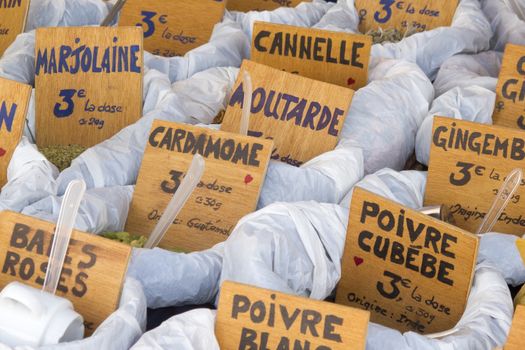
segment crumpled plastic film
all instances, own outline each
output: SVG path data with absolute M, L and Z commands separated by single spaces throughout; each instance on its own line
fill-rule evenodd
M 494 35 L 492 39 L 492 47 L 498 51 L 503 51 L 507 43 L 512 43 L 520 45 L 525 45 L 525 19 L 522 14 L 525 14 L 525 3 L 521 0 L 480 0 L 484 12 L 491 24 Z M 507 4 L 511 5 L 510 8 Z
M 167 251 L 159 248 L 151 249 L 134 249 L 127 275 L 139 280 L 144 287 L 148 307 L 155 308 L 178 305 L 199 305 L 212 302 L 219 289 L 218 283 L 222 265 L 222 243 L 208 250 L 186 254 Z
M 101 23 L 108 14 L 108 7 L 104 1 L 98 0 L 31 0 L 26 27 L 26 31 L 30 31 L 42 27 L 55 27 L 78 26 L 97 25 Z
M 433 102 L 427 116 L 422 123 L 416 136 L 416 152 L 417 160 L 423 164 L 428 165 L 434 116 L 447 117 L 456 119 L 488 124 L 492 124 L 492 117 L 496 96 L 495 91 L 500 68 L 502 55 L 493 51 L 488 51 L 483 53 L 474 55 L 460 55 L 452 57 L 444 63 L 438 74 L 434 84 L 438 96 Z
M 130 350 L 148 350 L 152 349 L 163 350 L 170 350 L 174 349 L 181 350 L 220 350 L 214 331 L 216 311 L 205 309 L 197 309 L 173 317 L 163 323 L 158 327 L 144 334 L 136 344 Z

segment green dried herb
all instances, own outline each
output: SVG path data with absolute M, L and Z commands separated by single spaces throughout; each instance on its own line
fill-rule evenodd
M 125 232 L 107 232 L 100 235 L 106 238 L 126 244 L 136 248 L 143 248 L 147 240 L 147 236 L 133 235 L 129 234 L 131 233 Z
M 87 149 L 85 147 L 78 145 L 53 145 L 51 146 L 40 148 L 40 152 L 53 164 L 58 168 L 60 172 L 61 172 L 70 166 L 72 161 Z
M 127 232 L 105 232 L 101 234 L 102 237 L 123 243 L 131 246 L 135 248 L 143 248 L 147 241 L 147 237 L 140 235 L 134 235 Z M 179 249 L 169 249 L 170 251 L 180 253 L 187 253 L 186 251 Z
M 404 33 L 396 28 L 384 30 L 380 28 L 376 30 L 370 30 L 365 34 L 372 36 L 373 44 L 388 43 L 388 42 L 392 43 L 396 43 L 418 32 L 416 28 L 408 28 Z

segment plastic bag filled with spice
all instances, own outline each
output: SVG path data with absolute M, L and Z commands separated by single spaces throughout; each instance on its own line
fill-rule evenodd
M 476 53 L 489 49 L 489 41 L 492 34 L 490 25 L 485 17 L 477 0 L 461 0 L 456 10 L 451 26 L 438 28 L 409 35 L 387 28 L 369 33 L 379 42 L 372 46 L 372 56 L 377 57 L 401 59 L 416 63 L 432 80 L 442 63 L 451 56 L 461 53 Z M 316 26 L 316 27 L 358 33 L 359 17 L 353 0 L 342 0 L 332 7 Z
M 459 55 L 451 57 L 442 65 L 434 83 L 437 97 L 433 102 L 427 116 L 419 128 L 416 140 L 416 152 L 417 160 L 423 164 L 428 165 L 433 122 L 435 116 L 444 116 L 456 119 L 471 121 L 488 124 L 492 124 L 492 115 L 494 110 L 496 97 L 495 91 L 500 68 L 502 55 L 494 50 L 474 55 Z
M 288 204 L 276 203 L 244 218 L 224 244 L 223 267 L 220 282 L 228 280 L 323 300 L 331 295 L 341 275 L 341 257 L 345 241 L 348 216 L 348 208 L 351 198 L 351 192 L 342 202 L 344 206 L 322 204 L 310 202 Z M 463 316 L 454 329 L 438 337 L 429 337 L 412 332 L 403 333 L 374 323 L 370 323 L 367 339 L 367 349 L 383 349 L 387 348 L 406 349 L 440 349 L 446 346 L 461 349 L 491 349 L 504 344 L 510 325 L 513 309 L 509 291 L 502 275 L 497 267 L 481 260 L 476 267 L 473 284 Z M 413 171 L 397 172 L 387 168 L 366 177 L 356 185 L 412 208 L 421 208 L 423 201 L 423 193 L 426 173 Z
M 28 15 L 26 27 L 26 31 L 30 31 L 40 27 L 55 27 L 97 25 L 101 23 L 108 13 L 108 7 L 104 1 L 96 0 L 31 0 Z
M 491 47 L 498 51 L 503 51 L 507 43 L 512 43 L 521 45 L 525 45 L 525 3 L 520 0 L 481 0 L 482 9 L 491 24 L 494 35 L 491 42 Z
M 415 65 L 398 61 L 379 61 L 371 65 L 370 84 L 356 92 L 338 144 L 335 150 L 319 156 L 299 168 L 272 161 L 261 196 L 262 206 L 277 200 L 288 201 L 310 199 L 335 202 L 362 176 L 363 171 L 372 172 L 383 167 L 401 169 L 413 151 L 415 134 L 433 96 L 432 88 L 429 81 Z M 84 178 L 89 188 L 128 185 L 135 182 L 148 132 L 153 119 L 162 119 L 193 124 L 200 122 L 208 125 L 221 110 L 225 109 L 238 69 L 220 68 L 199 73 L 187 80 L 175 83 L 169 92 L 161 95 L 154 110 L 149 111 L 141 120 L 123 130 L 112 138 L 88 150 L 75 160 L 70 168 L 65 170 L 59 177 L 59 195 L 62 190 L 62 185 L 74 178 Z M 294 182 L 295 193 L 288 192 L 289 180 Z M 120 172 L 113 171 L 117 163 Z

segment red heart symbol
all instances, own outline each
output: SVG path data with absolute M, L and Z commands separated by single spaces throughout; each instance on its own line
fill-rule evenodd
M 355 256 L 354 257 L 354 261 L 356 266 L 362 265 L 361 264 L 365 261 L 362 258 Z
M 253 181 L 253 177 L 249 174 L 245 176 L 244 183 L 247 184 L 248 184 Z
M 0 157 L 3 157 L 6 153 L 8 151 L 4 150 L 6 149 L 0 148 Z
M 347 84 L 350 86 L 356 83 L 356 82 L 351 76 L 349 79 L 348 77 Z

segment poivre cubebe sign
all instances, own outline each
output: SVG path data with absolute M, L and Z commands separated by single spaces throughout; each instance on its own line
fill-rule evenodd
M 425 205 L 446 205 L 449 209 L 455 220 L 456 225 L 470 232 L 475 232 L 482 222 L 496 195 L 506 196 L 506 193 L 498 194 L 499 189 L 508 174 L 515 168 L 523 168 L 525 159 L 525 132 L 520 130 L 463 121 L 450 118 L 440 118 L 434 118 L 433 132 L 430 153 L 429 168 L 425 196 Z M 496 223 L 494 231 L 513 234 L 521 236 L 525 228 L 525 202 L 521 200 L 525 180 L 521 181 L 520 187 L 512 197 Z
M 369 60 L 372 40 L 370 36 L 364 35 L 356 35 L 340 32 L 261 22 L 255 22 L 253 32 L 251 59 L 255 62 L 313 79 L 355 89 L 359 89 L 367 84 Z
M 215 328 L 215 333 L 221 350 L 248 350 L 252 349 L 279 350 L 305 349 L 314 350 L 364 350 L 370 312 L 331 303 L 319 301 L 226 281 L 221 288 Z
M 179 0 L 175 1 L 163 0 L 127 0 L 120 14 L 119 25 L 124 26 L 141 26 L 144 31 L 144 49 L 154 54 L 167 57 L 182 56 L 192 49 L 207 43 L 211 36 L 214 26 L 221 21 L 224 14 L 226 0 Z
M 472 281 L 477 254 L 478 240 L 476 236 L 460 229 L 371 193 L 360 188 L 356 188 L 352 197 L 350 215 L 342 263 L 342 276 L 337 291 L 336 302 L 371 311 L 371 321 L 405 332 L 410 331 L 426 334 L 452 329 L 460 319 L 465 309 Z
M 418 31 L 430 30 L 439 27 L 446 26 L 450 26 L 460 0 L 360 0 L 356 0 L 355 4 L 360 20 L 359 29 L 363 33 L 380 28 L 384 30 L 395 28 L 403 32 L 409 29 L 414 29 Z
M 84 317 L 87 335 L 91 335 L 96 329 L 118 306 L 129 259 L 131 252 L 131 248 L 123 244 L 93 235 L 77 231 L 73 231 L 57 290 L 57 295 L 65 297 L 73 303 L 75 310 Z M 0 289 L 4 287 L 11 282 L 18 281 L 39 288 L 43 285 L 51 248 L 54 229 L 55 224 L 16 213 L 4 211 L 0 213 L 1 226 L 0 231 Z
M 1 78 L 0 79 L 0 187 L 3 187 L 7 182 L 7 170 L 15 149 L 17 146 L 22 136 L 27 112 L 32 90 L 32 86 Z
M 307 161 L 323 153 L 334 149 L 338 140 L 353 97 L 353 90 L 299 76 L 247 60 L 243 64 L 229 101 L 222 125 L 221 130 L 233 132 L 239 132 L 243 106 L 244 90 L 242 82 L 243 72 L 248 72 L 252 78 L 253 89 L 250 121 L 248 135 L 262 138 L 273 139 L 275 146 L 271 158 L 296 166 L 300 166 Z
M 521 46 L 507 43 L 496 89 L 496 97 L 495 110 L 493 116 L 494 124 L 525 130 L 525 46 Z
M 227 0 L 227 6 L 228 10 L 235 11 L 243 11 L 241 12 L 256 11 L 273 10 L 281 7 L 294 7 L 298 5 L 302 2 L 309 2 L 312 0 Z
M 109 138 L 126 126 L 138 120 L 142 115 L 143 60 L 142 40 L 142 29 L 137 27 L 65 27 L 63 28 L 41 28 L 36 30 L 35 60 L 36 115 L 37 143 L 39 147 L 75 144 L 90 147 Z
M 266 172 L 272 147 L 272 141 L 233 134 L 190 125 L 156 120 L 153 124 L 148 139 L 126 225 L 126 230 L 134 234 L 149 235 L 153 230 L 173 195 L 177 190 L 195 154 L 201 154 L 205 159 L 205 171 L 201 180 L 161 242 L 161 247 L 186 251 L 197 251 L 207 249 L 220 242 L 226 240 L 238 221 L 244 216 L 255 210 Z
M 16 36 L 24 31 L 30 0 L 0 0 L 0 57 L 16 38 Z

